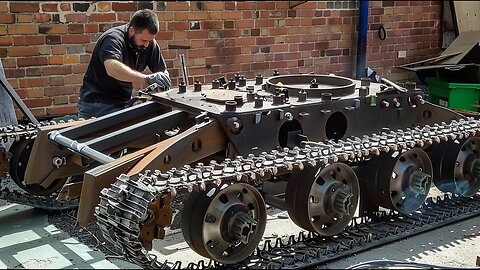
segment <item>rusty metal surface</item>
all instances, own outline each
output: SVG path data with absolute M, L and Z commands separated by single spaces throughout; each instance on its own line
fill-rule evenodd
M 147 155 L 130 170 L 129 174 L 137 173 L 147 170 L 157 170 L 166 171 L 174 167 L 178 168 L 200 160 L 225 149 L 227 142 L 222 129 L 217 121 L 208 121 L 208 122 L 197 125 L 181 133 L 158 144 L 158 147 Z
M 172 192 L 166 196 L 160 196 L 156 197 L 154 201 L 148 206 L 150 216 L 148 222 L 146 222 L 141 226 L 140 233 L 140 240 L 147 250 L 152 250 L 152 243 L 154 239 L 164 239 L 165 235 L 165 228 L 170 226 L 172 221 L 172 215 L 173 211 L 172 206 L 172 202 L 175 198 L 175 192 Z
M 62 149 L 56 144 L 48 139 L 48 134 L 50 131 L 57 130 L 78 125 L 84 122 L 81 121 L 75 121 L 56 125 L 41 127 L 36 133 L 36 137 L 32 149 L 33 155 L 30 156 L 25 172 L 25 181 L 29 184 L 40 184 L 57 168 L 52 163 L 53 158 L 56 156 L 68 156 L 71 152 L 67 149 Z
M 8 155 L 7 152 L 5 148 L 0 146 L 0 178 L 5 178 L 8 171 L 9 167 Z
M 230 100 L 234 100 L 235 97 L 240 96 L 242 97 L 242 99 L 246 100 L 246 97 L 247 93 L 245 92 L 230 90 L 231 91 L 219 90 L 210 90 L 212 91 L 208 91 L 204 92 L 204 95 L 207 101 L 218 102 L 224 103 L 226 101 Z

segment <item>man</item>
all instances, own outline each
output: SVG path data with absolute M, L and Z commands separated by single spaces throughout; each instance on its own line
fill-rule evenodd
M 80 96 L 78 104 L 79 118 L 99 117 L 123 109 L 125 105 L 131 98 L 133 87 L 132 83 L 140 83 L 143 88 L 155 82 L 165 89 L 171 88 L 171 81 L 162 55 L 159 46 L 154 39 L 159 30 L 159 23 L 156 15 L 152 10 L 145 9 L 135 12 L 129 24 L 111 28 L 101 35 L 95 47 L 80 90 Z M 147 66 L 154 74 L 146 75 L 141 73 Z

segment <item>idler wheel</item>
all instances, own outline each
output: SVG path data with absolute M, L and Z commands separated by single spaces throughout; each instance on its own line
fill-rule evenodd
M 458 142 L 450 142 L 436 146 L 432 153 L 432 159 L 434 167 L 434 183 L 442 192 L 450 192 L 467 197 L 474 195 L 479 191 L 480 187 L 480 138 L 476 137 L 474 137 Z
M 419 208 L 425 201 L 431 186 L 433 168 L 429 157 L 421 148 L 414 148 L 402 153 L 396 152 L 379 156 L 372 159 L 360 174 L 361 182 L 367 193 L 368 199 L 376 204 L 388 209 L 392 209 L 404 214 L 408 214 Z
M 337 234 L 344 230 L 353 217 L 357 208 L 359 196 L 359 185 L 358 180 L 354 172 L 348 165 L 341 163 L 335 163 L 323 168 L 306 168 L 301 171 L 295 171 L 290 177 L 287 185 L 286 194 L 286 202 L 288 213 L 293 222 L 302 228 L 326 236 L 332 236 Z
M 47 196 L 59 190 L 63 186 L 66 181 L 66 178 L 55 179 L 49 187 L 45 187 L 39 184 L 27 184 L 24 178 L 25 173 L 32 149 L 34 143 L 34 139 L 24 139 L 13 143 L 10 149 L 12 156 L 10 162 L 10 168 L 9 172 L 11 177 L 16 184 L 21 188 L 30 194 L 35 195 L 43 196 Z
M 187 242 L 191 248 L 199 254 L 203 256 L 225 264 L 234 264 L 242 261 L 248 257 L 257 247 L 261 240 L 266 226 L 266 205 L 259 191 L 250 185 L 242 183 L 238 183 L 229 186 L 217 187 L 212 188 L 204 192 L 193 192 L 189 197 L 184 207 L 182 214 L 182 232 Z

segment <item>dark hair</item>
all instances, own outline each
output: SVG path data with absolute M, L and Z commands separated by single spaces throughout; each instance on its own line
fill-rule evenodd
M 151 10 L 149 9 L 143 9 L 135 12 L 130 21 L 129 26 L 130 28 L 130 26 L 134 28 L 136 32 L 142 31 L 146 28 L 150 33 L 151 34 L 157 34 L 159 30 L 159 23 L 157 15 Z

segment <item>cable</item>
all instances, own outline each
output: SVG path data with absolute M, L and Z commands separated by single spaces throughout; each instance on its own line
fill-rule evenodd
M 453 267 L 434 265 L 425 263 L 407 262 L 398 261 L 392 260 L 373 260 L 354 265 L 346 269 L 361 269 L 380 268 L 397 267 L 413 269 L 458 269 L 458 267 Z M 480 268 L 476 267 L 477 268 L 461 268 L 464 269 L 480 269 Z
M 379 28 L 378 33 L 378 37 L 379 35 L 380 40 L 385 40 L 387 35 L 386 31 L 383 25 L 383 23 Z

